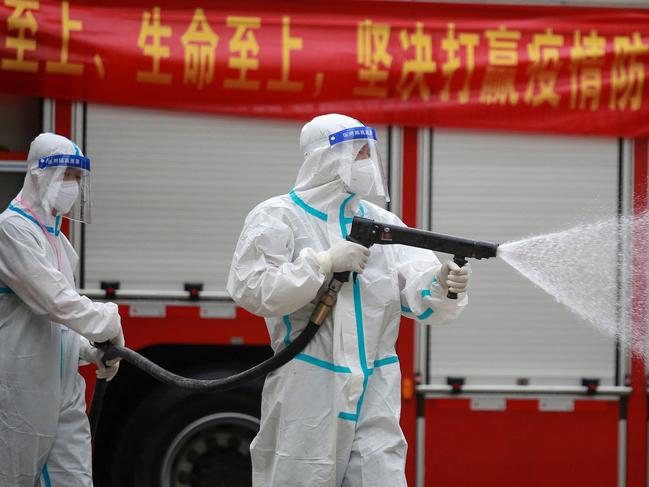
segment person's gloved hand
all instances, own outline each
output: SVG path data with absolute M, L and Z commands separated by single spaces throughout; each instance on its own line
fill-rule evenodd
M 344 240 L 342 240 L 333 245 L 328 251 L 321 252 L 317 254 L 317 258 L 325 274 L 333 272 L 338 272 L 353 271 L 359 273 L 363 271 L 367 263 L 370 252 L 368 248 L 358 244 Z
M 452 260 L 448 260 L 443 264 L 438 272 L 437 277 L 440 284 L 445 290 L 456 294 L 466 292 L 468 285 L 471 272 L 470 262 L 466 264 L 462 267 L 460 267 Z
M 80 341 L 79 357 L 84 361 L 95 364 L 97 368 L 96 375 L 98 379 L 104 379 L 108 382 L 112 380 L 118 372 L 120 358 L 109 361 L 105 366 L 102 360 L 103 352 L 94 346 L 85 338 L 81 336 Z M 124 346 L 124 340 L 123 335 L 120 334 L 121 338 L 121 344 L 118 346 Z M 118 345 L 118 343 L 111 341 L 116 345 Z

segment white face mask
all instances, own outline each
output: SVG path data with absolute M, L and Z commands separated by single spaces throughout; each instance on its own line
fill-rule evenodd
M 57 210 L 58 214 L 64 215 L 70 212 L 79 195 L 79 184 L 75 181 L 62 181 L 58 192 L 52 205 L 53 208 Z
M 350 170 L 350 182 L 347 184 L 349 192 L 359 195 L 369 195 L 374 185 L 376 175 L 373 161 L 369 158 L 352 162 Z

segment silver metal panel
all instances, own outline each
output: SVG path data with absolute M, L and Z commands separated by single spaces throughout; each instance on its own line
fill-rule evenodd
M 390 211 L 400 217 L 402 216 L 402 180 L 403 140 L 403 129 L 400 127 L 391 127 L 389 132 L 390 140 L 389 169 L 389 188 L 391 200 L 390 203 Z
M 162 318 L 166 316 L 166 303 L 142 302 L 136 303 L 130 303 L 129 311 L 130 310 L 129 316 L 134 317 L 157 317 Z
M 425 417 L 417 417 L 416 424 L 416 444 L 415 453 L 416 457 L 415 459 L 416 463 L 415 468 L 416 474 L 415 487 L 425 487 L 425 477 L 426 459 L 425 448 L 426 444 Z
M 73 102 L 71 112 L 72 139 L 82 151 L 85 155 L 86 152 L 84 136 L 84 126 L 85 122 L 84 109 L 85 104 L 82 102 Z M 83 223 L 69 219 L 69 230 L 70 228 L 69 238 L 72 245 L 80 256 L 82 253 L 83 227 Z M 79 264 L 74 271 L 75 283 L 81 284 L 81 267 Z M 91 160 L 91 174 L 93 169 Z
M 19 176 L 24 178 L 24 174 L 26 170 L 27 166 L 26 161 L 10 160 L 0 160 L 0 172 L 17 173 L 23 173 Z M 12 175 L 2 176 L 8 179 Z
M 578 223 L 616 215 L 617 204 L 618 145 L 615 139 L 537 136 L 436 130 L 433 147 L 432 229 L 437 232 L 499 242 L 570 228 Z M 431 328 L 430 369 L 433 383 L 444 383 L 447 376 L 461 376 L 469 378 L 471 384 L 514 384 L 518 378 L 526 378 L 533 384 L 578 384 L 581 377 L 598 377 L 603 385 L 612 384 L 614 372 L 614 344 L 612 339 L 576 317 L 568 310 L 499 259 L 472 261 L 473 277 L 469 292 L 469 305 L 461 317 L 450 325 Z
M 452 386 L 448 385 L 432 384 L 421 384 L 416 386 L 416 391 L 430 397 L 448 396 L 455 397 L 462 395 L 485 394 L 501 394 L 521 396 L 571 395 L 578 396 L 586 396 L 594 400 L 606 399 L 610 397 L 622 397 L 630 395 L 631 391 L 631 387 L 625 386 L 602 386 L 598 387 L 594 395 L 589 394 L 588 388 L 584 386 L 580 386 L 560 385 L 528 386 L 493 384 L 493 385 L 463 385 L 460 393 L 454 392 Z
M 477 397 L 475 398 L 471 398 L 471 402 L 470 406 L 471 410 L 478 411 L 505 411 L 507 406 L 505 397 Z
M 84 287 L 97 288 L 101 280 L 118 280 L 121 284 L 120 289 L 165 290 L 182 290 L 184 282 L 203 282 L 205 291 L 223 291 L 235 245 L 247 214 L 256 205 L 269 197 L 286 193 L 292 188 L 302 160 L 298 145 L 301 122 L 213 116 L 201 114 L 117 107 L 89 104 L 87 108 L 86 153 L 93 161 L 93 224 L 86 228 L 85 256 L 86 276 Z M 386 154 L 387 130 L 378 128 L 381 151 Z
M 42 112 L 42 132 L 53 132 L 55 124 L 55 104 L 53 99 L 45 98 L 47 99 L 43 99 Z
M 633 141 L 627 139 L 622 142 L 622 147 L 621 188 L 620 203 L 622 215 L 628 217 L 633 214 L 633 172 L 634 166 L 633 145 Z M 631 355 L 628 347 L 621 346 L 618 365 L 619 372 L 618 381 L 619 385 L 625 383 L 626 376 L 631 373 Z M 621 281 L 629 283 L 627 286 L 621 286 L 620 293 L 622 305 L 620 309 L 631 305 L 631 280 L 628 274 L 630 266 L 623 266 L 621 270 Z M 621 241 L 621 252 L 625 259 L 629 259 L 632 253 L 632 235 L 624 235 Z M 624 331 L 622 335 L 626 341 L 632 327 L 630 314 L 625 321 L 621 325 Z M 623 230 L 628 231 L 628 227 L 625 226 Z
M 557 397 L 543 397 L 539 399 L 539 411 L 546 412 L 570 412 L 574 411 L 574 399 L 569 398 Z
M 418 129 L 418 185 L 417 206 L 422 210 L 417 212 L 417 227 L 426 230 L 430 230 L 430 205 L 425 203 L 431 201 L 431 160 L 432 150 L 431 146 L 433 137 L 433 132 L 429 129 Z
M 236 307 L 234 303 L 211 303 L 201 305 L 200 310 L 200 316 L 203 318 L 227 318 L 232 319 L 236 317 Z

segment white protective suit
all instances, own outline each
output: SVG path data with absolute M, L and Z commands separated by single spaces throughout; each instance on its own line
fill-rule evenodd
M 406 246 L 372 246 L 365 271 L 342 287 L 332 313 L 304 351 L 286 365 L 268 375 L 264 385 L 260 431 L 251 446 L 254 487 L 307 486 L 329 487 L 374 486 L 405 486 L 406 442 L 400 427 L 400 368 L 395 346 L 402 314 L 428 324 L 441 323 L 457 316 L 467 303 L 466 293 L 451 301 L 435 278 L 441 264 L 432 252 Z M 237 303 L 251 312 L 265 317 L 273 348 L 276 352 L 292 341 L 304 328 L 315 306 L 317 293 L 330 278 L 323 271 L 317 255 L 348 236 L 354 214 L 397 225 L 404 225 L 395 215 L 348 192 L 350 161 L 340 157 L 326 141 L 336 132 L 353 127 L 363 127 L 358 121 L 342 115 L 331 114 L 316 118 L 304 127 L 300 141 L 305 158 L 294 188 L 289 194 L 272 198 L 255 207 L 247 217 L 234 254 L 227 289 Z M 377 184 L 372 184 L 370 194 L 382 194 L 376 173 Z
M 56 201 L 66 200 L 65 206 L 70 207 L 71 197 L 58 198 L 50 188 L 60 186 L 62 174 L 66 169 L 56 155 L 76 155 L 75 162 L 85 161 L 77 146 L 66 138 L 52 134 L 41 134 L 31 143 L 24 186 L 19 194 L 0 216 L 0 487 L 32 487 L 36 485 L 59 487 L 92 486 L 90 432 L 85 410 L 85 384 L 78 371 L 81 333 L 90 341 L 123 340 L 117 306 L 112 303 L 96 303 L 78 294 L 74 288 L 73 270 L 77 263 L 77 255 L 64 234 L 60 233 L 61 215 L 52 216 L 52 207 Z M 54 167 L 38 167 L 47 165 L 53 159 Z

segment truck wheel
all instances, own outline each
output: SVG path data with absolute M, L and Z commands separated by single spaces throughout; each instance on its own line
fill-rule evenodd
M 199 394 L 181 390 L 166 389 L 153 394 L 139 406 L 127 424 L 119 446 L 115 466 L 123 474 L 118 474 L 119 485 L 130 485 L 140 487 L 213 487 L 252 486 L 252 472 L 249 447 L 259 428 L 259 412 L 258 397 L 253 391 L 229 392 L 214 394 Z
M 230 411 L 212 414 L 198 419 L 185 427 L 170 443 L 160 465 L 161 487 L 244 486 L 252 485 L 252 475 L 249 452 L 250 443 L 258 430 L 259 422 L 255 417 Z

